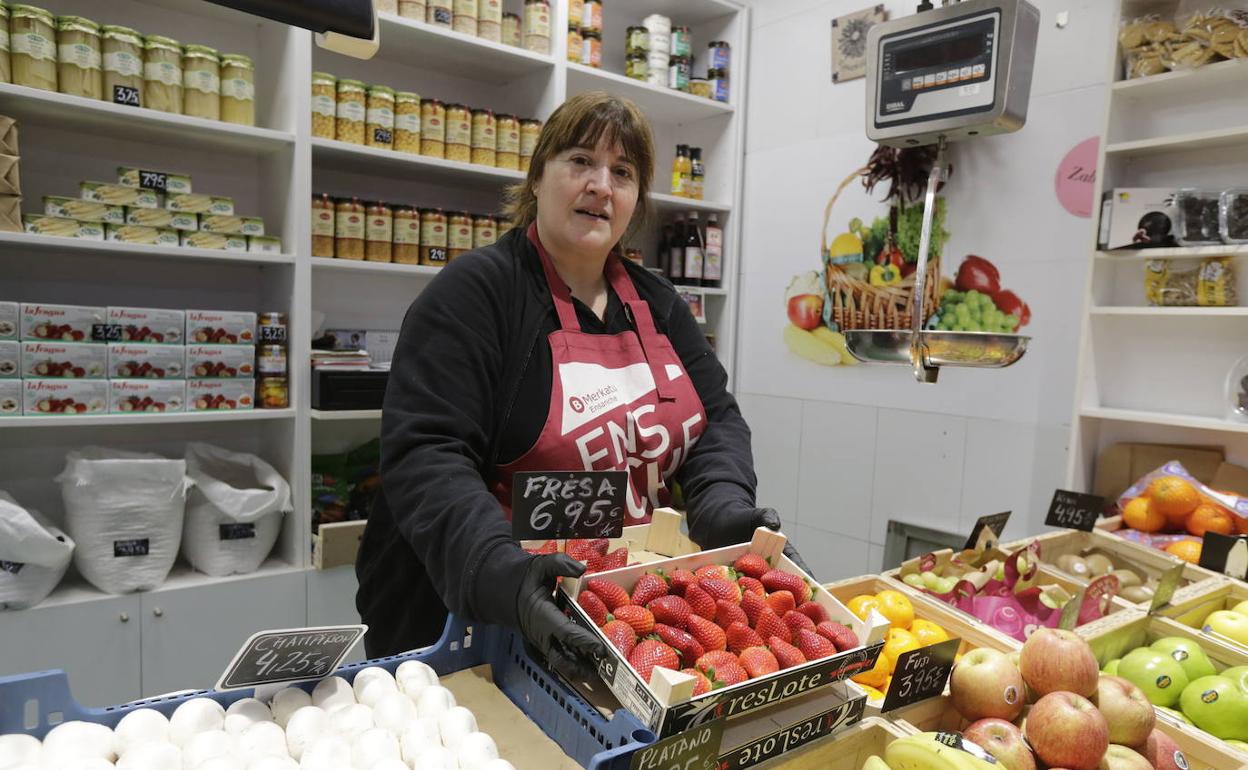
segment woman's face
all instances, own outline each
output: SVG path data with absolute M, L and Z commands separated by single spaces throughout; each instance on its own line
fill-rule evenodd
M 544 245 L 554 253 L 582 255 L 603 258 L 624 235 L 637 204 L 638 190 L 637 170 L 623 155 L 619 145 L 608 145 L 604 138 L 595 148 L 574 147 L 559 153 L 548 160 L 535 187 L 537 202 L 537 222 Z

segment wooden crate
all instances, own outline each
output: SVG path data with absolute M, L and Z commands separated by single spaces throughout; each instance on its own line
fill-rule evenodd
M 1162 616 L 1197 632 L 1213 641 L 1231 646 L 1248 653 L 1248 647 L 1225 636 L 1211 636 L 1201 630 L 1205 618 L 1212 612 L 1219 610 L 1228 610 L 1240 603 L 1248 600 L 1248 585 L 1238 581 L 1226 580 L 1212 586 L 1207 592 L 1187 597 L 1183 602 L 1173 602 L 1158 613 Z
M 1201 731 L 1157 719 L 1157 728 L 1174 740 L 1184 754 L 1190 770 L 1232 770 L 1244 764 L 1246 758 L 1221 741 Z M 967 726 L 967 721 L 960 716 L 949 701 L 947 695 L 895 711 L 891 715 L 901 728 L 909 732 L 960 731 Z
M 872 755 L 879 756 L 882 760 L 887 745 L 894 740 L 910 734 L 905 727 L 879 717 L 866 717 L 857 723 L 843 729 L 826 740 L 814 742 L 757 766 L 757 770 L 859 770 Z

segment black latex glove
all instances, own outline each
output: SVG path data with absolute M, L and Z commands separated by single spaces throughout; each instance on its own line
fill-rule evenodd
M 750 542 L 756 529 L 761 526 L 777 531 L 781 530 L 781 519 L 774 508 L 742 508 L 732 511 L 718 511 L 713 515 L 704 517 L 705 521 L 700 520 L 696 523 L 690 522 L 690 535 L 703 549 L 707 550 Z M 813 574 L 793 545 L 791 539 L 786 542 L 784 554 L 809 575 Z
M 517 614 L 520 632 L 545 658 L 549 666 L 567 676 L 591 678 L 596 674 L 596 662 L 607 654 L 604 644 L 591 632 L 577 625 L 560 611 L 552 597 L 557 577 L 580 577 L 585 569 L 585 565 L 564 554 L 538 555 L 530 561 L 521 582 L 517 600 Z
M 777 531 L 781 530 L 781 520 L 776 510 L 771 508 L 759 508 L 754 510 L 755 518 L 754 528 L 760 526 Z M 814 577 L 813 573 L 795 548 L 791 539 L 787 539 L 783 553 L 809 576 Z

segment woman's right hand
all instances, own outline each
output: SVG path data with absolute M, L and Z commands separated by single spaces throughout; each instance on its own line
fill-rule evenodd
M 585 565 L 564 554 L 538 555 L 530 560 L 521 581 L 517 601 L 517 615 L 521 634 L 541 652 L 549 666 L 569 676 L 591 678 L 595 676 L 597 662 L 608 654 L 605 645 L 590 631 L 576 624 L 557 607 L 552 597 L 557 577 L 579 577 L 585 572 Z

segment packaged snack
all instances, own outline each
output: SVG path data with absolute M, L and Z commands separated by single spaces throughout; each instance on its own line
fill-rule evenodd
M 23 381 L 15 379 L 0 379 L 0 416 L 16 416 L 23 414 Z
M 187 411 L 228 410 L 245 410 L 254 408 L 255 379 L 200 379 L 187 381 L 186 405 Z
M 249 253 L 257 253 L 280 254 L 282 250 L 282 243 L 280 238 L 272 236 L 248 236 L 247 240 Z
M 1227 243 L 1239 244 L 1248 243 L 1248 187 L 1237 187 L 1223 191 L 1220 197 L 1219 206 L 1219 234 L 1222 240 Z
M 164 193 L 186 194 L 192 192 L 192 183 L 190 175 L 128 167 L 118 167 L 118 184 L 129 187 L 146 189 Z
M 198 310 L 186 310 L 186 339 L 189 344 L 254 344 L 257 315 L 253 312 Z
M 1192 246 L 1214 244 L 1222 242 L 1219 230 L 1219 211 L 1221 191 L 1186 188 L 1176 191 L 1175 200 L 1177 211 L 1177 226 L 1176 239 L 1179 244 L 1186 246 Z
M 185 410 L 186 398 L 186 384 L 183 380 L 137 379 L 114 379 L 109 382 L 110 389 L 109 408 L 110 413 L 157 412 L 181 412 Z
M 85 181 L 80 184 L 80 196 L 83 200 L 94 201 L 117 206 L 123 206 L 135 208 L 158 208 L 160 204 L 160 195 L 153 191 L 109 183 Z
M 20 377 L 21 343 L 14 341 L 0 341 L 0 379 L 10 379 Z
M 82 199 L 57 196 L 43 196 L 44 212 L 48 216 L 74 219 L 84 222 L 90 222 L 114 224 L 122 224 L 125 220 L 125 210 L 121 207 Z
M 89 379 L 104 378 L 107 365 L 107 352 L 105 346 L 87 343 L 40 342 L 21 342 L 21 372 L 23 378 L 46 378 Z
M 18 302 L 0 302 L 0 340 L 16 340 L 19 338 L 20 319 L 20 307 Z
M 23 383 L 23 410 L 26 415 L 49 415 L 54 414 L 75 415 L 104 413 L 108 405 L 108 380 L 48 379 L 25 379 Z
M 75 342 L 89 342 L 96 338 L 93 335 L 97 327 L 102 328 L 106 320 L 106 312 L 104 307 L 52 305 L 33 303 L 21 303 L 20 337 L 25 340 Z
M 255 373 L 255 347 L 250 345 L 191 345 L 186 348 L 186 371 L 189 377 L 206 379 L 211 378 L 252 378 Z
M 113 378 L 126 379 L 179 379 L 185 376 L 185 348 L 178 345 L 160 345 L 115 343 L 108 346 L 108 375 Z
M 1216 307 L 1237 305 L 1237 291 L 1233 263 L 1229 257 L 1208 258 L 1197 263 L 1190 260 L 1152 260 L 1147 264 L 1145 272 L 1145 293 L 1148 304 L 1154 306 L 1199 306 Z
M 108 324 L 118 326 L 115 342 L 178 345 L 182 344 L 186 320 L 186 312 L 178 310 L 124 307 L 108 307 L 107 312 Z
M 106 240 L 117 242 L 140 244 L 170 246 L 178 246 L 180 242 L 179 236 L 176 230 L 135 225 L 111 225 L 106 225 Z

